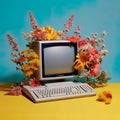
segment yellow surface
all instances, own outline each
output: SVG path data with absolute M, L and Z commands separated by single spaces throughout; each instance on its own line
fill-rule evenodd
M 100 88 L 96 88 L 97 93 L 99 93 L 103 91 L 104 90 L 111 91 L 113 98 L 111 104 L 107 105 L 103 103 L 105 102 L 100 102 L 96 101 L 97 97 L 97 94 L 96 96 L 80 98 L 71 99 L 55 101 L 40 103 L 34 103 L 30 101 L 30 100 L 23 96 L 13 96 L 7 95 L 8 91 L 8 88 L 6 84 L 2 84 L 1 82 L 0 87 L 0 120 L 120 120 L 120 83 L 110 83 L 105 87 Z

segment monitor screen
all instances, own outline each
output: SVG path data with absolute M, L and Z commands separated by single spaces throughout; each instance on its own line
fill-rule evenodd
M 76 43 L 72 43 L 68 41 L 64 41 L 62 40 L 60 41 L 40 41 L 35 43 L 36 45 L 36 47 L 34 47 L 39 55 L 40 61 L 40 66 L 39 70 L 37 74 L 38 74 L 40 80 L 50 80 L 63 79 L 71 77 L 73 77 L 78 73 L 74 70 L 73 66 L 74 62 L 77 52 L 77 45 Z

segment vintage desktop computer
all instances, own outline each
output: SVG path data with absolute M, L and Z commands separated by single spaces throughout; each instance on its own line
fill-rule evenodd
M 74 63 L 77 53 L 77 43 L 74 43 L 69 41 L 61 40 L 57 41 L 52 40 L 54 41 L 40 41 L 34 42 L 30 44 L 30 48 L 31 48 L 38 54 L 40 61 L 40 65 L 39 69 L 36 73 L 36 77 L 41 81 L 39 82 L 44 84 L 42 86 L 31 88 L 33 87 L 28 86 L 24 86 L 23 88 L 23 92 L 27 94 L 33 101 L 34 102 L 39 102 L 52 100 L 69 98 L 76 97 L 87 96 L 91 95 L 95 95 L 96 93 L 92 87 L 85 83 L 75 83 L 71 81 L 66 81 L 67 78 L 75 77 L 77 75 L 77 71 L 74 68 Z

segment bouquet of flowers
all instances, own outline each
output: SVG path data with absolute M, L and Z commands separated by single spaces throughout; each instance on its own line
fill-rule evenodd
M 34 77 L 34 72 L 37 71 L 40 64 L 38 56 L 34 51 L 29 48 L 29 45 L 34 41 L 40 41 L 59 40 L 67 40 L 71 42 L 77 43 L 78 47 L 78 53 L 76 57 L 76 59 L 73 64 L 74 68 L 74 69 L 78 70 L 78 76 L 76 76 L 76 77 L 78 81 L 82 79 L 80 78 L 84 78 L 84 82 L 86 82 L 93 86 L 93 87 L 104 86 L 110 78 L 108 76 L 107 78 L 107 73 L 104 71 L 102 71 L 101 64 L 104 57 L 108 52 L 105 48 L 105 45 L 102 43 L 105 41 L 104 37 L 106 34 L 105 30 L 98 38 L 98 34 L 96 33 L 91 34 L 91 36 L 87 36 L 85 39 L 81 39 L 80 31 L 80 27 L 79 25 L 75 28 L 74 33 L 72 36 L 69 36 L 68 33 L 73 25 L 74 17 L 74 15 L 73 15 L 68 19 L 64 25 L 64 30 L 61 31 L 61 30 L 58 31 L 54 29 L 54 28 L 50 26 L 44 27 L 39 27 L 32 13 L 31 12 L 29 13 L 31 28 L 32 26 L 32 31 L 31 31 L 27 33 L 22 33 L 26 40 L 28 40 L 27 49 L 24 50 L 20 52 L 18 48 L 19 48 L 17 43 L 13 37 L 9 34 L 7 34 L 7 36 L 9 43 L 12 47 L 13 52 L 11 52 L 11 56 L 14 58 L 10 59 L 17 65 L 16 70 L 20 70 L 22 71 L 24 76 L 28 78 L 28 81 L 29 85 L 34 86 L 32 87 L 40 85 L 37 78 Z M 18 88 L 16 93 L 15 85 L 12 90 L 12 93 L 19 95 Z M 19 91 L 21 90 L 20 88 Z
M 97 38 L 97 33 L 95 33 L 91 34 L 91 37 L 89 36 L 86 37 L 86 39 L 80 40 L 78 43 L 78 53 L 76 57 L 76 59 L 74 63 L 74 68 L 78 70 L 79 72 L 79 76 L 80 78 L 84 78 L 86 82 L 92 85 L 93 87 L 98 86 L 102 86 L 106 85 L 107 81 L 111 79 L 108 76 L 107 78 L 107 74 L 106 72 L 102 70 L 101 65 L 102 61 L 104 57 L 108 52 L 105 48 L 105 45 L 101 43 L 105 42 L 104 41 L 104 37 L 106 34 L 105 30 L 100 36 L 101 37 Z

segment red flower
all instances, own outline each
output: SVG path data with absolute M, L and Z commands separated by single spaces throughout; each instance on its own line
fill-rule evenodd
M 43 31 L 39 28 L 35 29 L 35 30 L 33 34 L 39 34 Z
M 24 62 L 26 59 L 27 58 L 23 55 L 19 57 L 21 58 L 18 59 L 19 62 Z
M 31 87 L 35 87 L 40 86 L 38 79 L 34 78 L 32 78 L 29 80 L 29 84 Z
M 85 40 L 81 40 L 81 42 L 80 40 L 78 44 L 79 46 L 80 47 L 88 44 L 89 43 Z
M 86 52 L 80 52 L 79 54 L 81 62 L 87 62 L 89 60 L 88 56 Z
M 112 94 L 109 92 L 104 91 L 103 93 L 106 97 L 107 98 L 108 98 L 112 99 Z
M 79 41 L 80 40 L 80 36 L 69 36 L 64 38 L 66 39 L 64 40 L 67 40 L 71 42 L 75 42 L 75 43 Z

